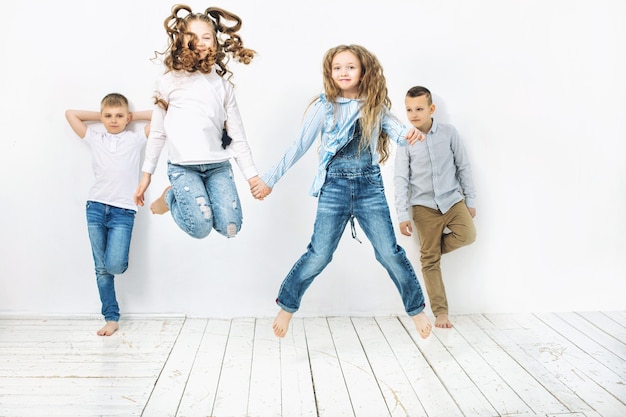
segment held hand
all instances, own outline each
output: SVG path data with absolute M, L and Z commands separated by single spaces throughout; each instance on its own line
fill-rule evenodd
M 422 142 L 425 140 L 425 136 L 422 132 L 415 128 L 411 128 L 408 132 L 406 138 L 407 142 L 411 145 L 415 144 L 418 141 Z
M 264 181 L 258 176 L 256 176 L 249 179 L 248 181 L 250 185 L 250 190 L 252 194 L 255 199 L 262 200 L 266 197 L 271 193 L 272 189 L 266 185 Z
M 401 222 L 399 226 L 400 230 L 401 233 L 406 236 L 411 236 L 413 231 L 412 230 L 412 226 L 410 221 L 403 221 L 405 222 Z
M 146 173 L 144 172 L 138 186 L 134 196 L 135 205 L 136 204 L 139 206 L 144 206 L 144 194 L 150 184 L 151 180 L 151 174 Z

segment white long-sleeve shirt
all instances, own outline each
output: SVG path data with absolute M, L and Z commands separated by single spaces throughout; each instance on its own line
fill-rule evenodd
M 246 136 L 232 85 L 213 71 L 208 74 L 171 71 L 164 74 L 157 82 L 155 95 L 168 103 L 167 112 L 155 104 L 151 121 L 151 129 L 142 170 L 151 174 L 155 171 L 162 150 L 167 140 L 169 150 L 168 159 L 172 164 L 191 165 L 218 163 L 234 158 L 244 177 L 248 179 L 258 174 Z M 226 149 L 222 148 L 222 131 L 225 126 L 232 142 Z

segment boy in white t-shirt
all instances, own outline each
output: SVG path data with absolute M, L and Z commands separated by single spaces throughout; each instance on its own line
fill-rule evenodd
M 133 196 L 139 180 L 141 157 L 150 129 L 149 122 L 139 131 L 125 130 L 130 121 L 143 120 L 150 121 L 152 111 L 130 112 L 128 101 L 122 94 L 112 93 L 101 99 L 101 112 L 82 110 L 67 110 L 65 116 L 74 132 L 91 147 L 93 172 L 95 177 L 95 182 L 89 193 L 86 208 L 88 229 L 95 266 L 96 278 L 104 316 L 106 323 L 96 334 L 107 337 L 119 329 L 118 323 L 120 316 L 114 285 L 114 275 L 124 273 L 128 266 L 129 251 L 133 225 L 137 207 L 134 202 Z M 104 126 L 105 132 L 99 131 L 84 123 L 100 121 Z

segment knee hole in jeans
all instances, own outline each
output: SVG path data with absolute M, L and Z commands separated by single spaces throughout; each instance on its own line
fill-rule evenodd
M 197 197 L 196 200 L 202 213 L 204 218 L 207 219 L 211 217 L 211 209 L 208 205 L 206 199 L 203 197 Z

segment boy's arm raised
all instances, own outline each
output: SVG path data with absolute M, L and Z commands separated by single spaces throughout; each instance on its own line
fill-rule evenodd
M 87 128 L 87 124 L 84 122 L 91 121 L 100 121 L 100 113 L 95 111 L 81 110 L 76 110 L 68 109 L 65 113 L 66 118 L 71 127 L 78 136 L 82 139 L 86 136 Z
M 134 121 L 142 120 L 145 121 L 150 121 L 152 116 L 152 110 L 145 110 L 141 111 L 135 111 L 131 112 L 131 116 L 132 116 L 131 120 Z
M 141 111 L 137 111 L 131 112 L 131 121 L 146 121 L 150 122 L 152 117 L 152 110 L 145 110 Z M 146 137 L 148 137 L 150 132 L 150 123 L 147 123 L 144 128 L 144 130 Z

